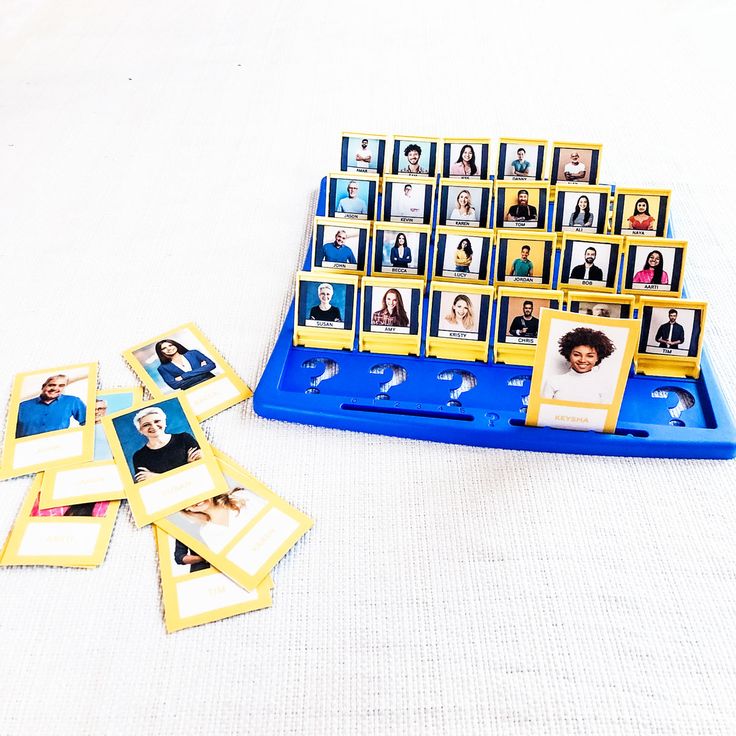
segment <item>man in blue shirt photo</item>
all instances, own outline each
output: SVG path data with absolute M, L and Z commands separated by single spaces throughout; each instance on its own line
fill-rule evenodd
M 336 232 L 334 239 L 334 243 L 325 243 L 323 247 L 324 255 L 324 261 L 345 264 L 356 264 L 356 260 L 350 247 L 346 245 L 347 233 L 345 230 L 341 229 Z
M 81 399 L 75 396 L 67 396 L 63 393 L 68 384 L 68 376 L 61 374 L 48 377 L 42 386 L 40 396 L 20 402 L 15 437 L 20 438 L 40 434 L 57 430 L 69 428 L 71 419 L 75 418 L 79 425 L 84 425 L 86 421 L 86 408 Z

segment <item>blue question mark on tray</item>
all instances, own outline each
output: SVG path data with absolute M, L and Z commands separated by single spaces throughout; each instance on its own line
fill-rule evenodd
M 671 417 L 669 424 L 673 426 L 678 426 L 682 427 L 686 426 L 684 421 L 680 418 L 683 413 L 695 406 L 695 400 L 693 395 L 688 391 L 678 387 L 672 386 L 663 386 L 652 391 L 651 398 L 662 398 L 666 399 L 672 395 L 677 398 L 677 402 L 672 406 L 668 406 L 668 411 Z
M 304 391 L 309 394 L 317 394 L 321 392 L 318 386 L 321 382 L 328 380 L 339 373 L 339 367 L 338 363 L 331 359 L 327 358 L 315 358 L 304 361 L 300 367 L 313 370 L 321 366 L 323 370 L 316 375 L 312 376 L 310 380 L 310 387 Z
M 457 376 L 461 377 L 461 382 L 458 387 L 450 390 L 450 399 L 447 403 L 448 406 L 453 406 L 458 407 L 463 405 L 458 399 L 460 395 L 468 391 L 477 386 L 477 380 L 476 376 L 468 371 L 456 369 L 444 370 L 437 375 L 438 380 L 451 381 Z
M 375 399 L 385 400 L 390 398 L 388 391 L 391 388 L 397 386 L 406 381 L 407 377 L 407 372 L 402 366 L 395 364 L 377 364 L 370 368 L 370 374 L 384 374 L 388 371 L 391 371 L 391 376 L 387 380 L 380 383 L 379 388 L 380 393 L 375 396 Z

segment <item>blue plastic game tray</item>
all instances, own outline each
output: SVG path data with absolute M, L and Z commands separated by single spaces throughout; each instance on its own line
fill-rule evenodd
M 419 357 L 390 355 L 352 351 L 293 347 L 293 303 L 254 396 L 254 407 L 259 416 L 334 428 L 450 443 L 524 450 L 606 455 L 693 458 L 730 458 L 736 456 L 736 431 L 704 350 L 699 379 L 690 379 L 630 375 L 615 434 L 524 426 L 532 367 L 439 359 L 424 356 L 424 343 Z M 323 179 L 316 213 L 325 212 L 325 183 Z M 425 321 L 428 302 L 424 297 Z M 311 261 L 308 251 L 305 270 Z

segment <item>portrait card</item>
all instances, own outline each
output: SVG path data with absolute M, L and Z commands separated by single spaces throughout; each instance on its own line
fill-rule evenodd
M 534 181 L 524 183 L 497 181 L 496 185 L 495 228 L 519 228 L 547 230 L 547 215 L 549 199 L 549 186 L 546 182 Z
M 573 288 L 579 291 L 589 290 L 596 291 L 615 291 L 618 283 L 619 266 L 623 249 L 623 238 L 619 236 L 590 235 L 570 233 L 564 233 L 562 237 L 559 282 L 559 288 Z
M 194 323 L 187 323 L 171 329 L 123 351 L 122 355 L 154 398 L 162 398 L 180 392 L 186 394 L 198 420 L 202 421 L 250 397 L 252 392 L 215 347 Z
M 595 185 L 599 182 L 600 159 L 603 145 L 591 143 L 553 142 L 552 146 L 550 176 L 550 182 L 553 186 L 558 183 L 568 185 Z
M 359 220 L 373 220 L 375 216 L 379 179 L 378 174 L 349 173 L 342 172 L 328 174 L 327 197 L 327 213 L 329 217 Z
M 123 481 L 135 522 L 140 527 L 200 501 L 227 491 L 226 483 L 204 434 L 185 395 L 181 394 L 167 399 L 149 401 L 103 418 L 103 426 Z
M 429 312 L 426 339 L 426 355 L 434 357 L 487 362 L 493 297 L 493 287 L 463 283 L 433 282 L 430 289 Z
M 566 184 L 557 186 L 553 219 L 553 229 L 557 232 L 566 232 L 592 234 L 605 234 L 609 210 L 610 188 L 605 186 L 577 186 Z
M 342 271 L 355 274 L 366 274 L 366 259 L 371 229 L 371 223 L 367 221 L 355 221 L 347 223 L 342 219 L 316 217 L 313 225 L 312 246 L 312 270 L 335 271 Z
M 654 297 L 642 297 L 639 302 L 639 311 L 641 326 L 635 362 L 637 372 L 654 375 L 697 378 L 700 373 L 700 362 L 707 305 L 705 302 L 679 299 L 666 299 Z
M 492 181 L 468 181 L 458 182 L 454 180 L 440 179 L 439 186 L 438 211 L 438 225 L 471 228 L 487 228 L 490 214 L 493 185 Z
M 493 241 L 493 229 L 469 229 L 438 226 L 436 230 L 433 269 L 433 279 L 487 284 L 489 280 L 490 263 Z
M 580 291 L 568 291 L 566 304 L 568 312 L 591 316 L 608 318 L 625 319 L 633 318 L 636 299 L 634 296 L 611 293 Z
M 543 309 L 561 309 L 564 296 L 563 291 L 551 290 L 538 290 L 507 286 L 497 286 L 496 297 L 496 314 L 494 350 L 494 362 L 521 365 L 533 365 L 538 339 L 540 314 Z
M 387 135 L 350 132 L 343 132 L 341 150 L 341 171 L 364 173 L 376 173 L 380 175 L 383 173 L 387 138 Z
M 631 366 L 639 331 L 639 320 L 594 317 L 548 309 L 541 312 L 539 331 L 539 343 L 533 369 L 526 419 L 526 425 L 553 427 L 583 431 L 614 432 Z
M 392 161 L 390 173 L 411 177 L 415 176 L 426 177 L 435 177 L 437 169 L 437 157 L 439 142 L 437 138 L 417 136 L 394 136 Z
M 501 138 L 499 142 L 499 153 L 496 180 L 517 180 L 521 181 L 536 180 L 542 181 L 544 174 L 544 164 L 547 141 L 535 139 Z
M 424 289 L 424 281 L 419 279 L 405 279 L 399 280 L 383 277 L 365 277 L 362 283 L 363 312 L 362 327 L 359 336 L 359 347 L 360 351 L 379 352 L 393 354 L 411 354 L 418 355 L 420 350 L 422 322 L 422 304 Z
M 296 290 L 294 304 L 295 311 L 293 344 L 332 349 L 352 349 L 356 330 L 356 308 L 359 280 L 357 276 L 335 272 L 327 274 L 320 272 L 297 272 L 296 277 Z
M 102 419 L 105 415 L 119 412 L 141 402 L 143 398 L 142 387 L 128 387 L 130 388 L 102 390 L 97 393 L 94 406 L 94 456 L 93 461 L 79 466 L 48 471 L 44 473 L 40 493 L 41 509 L 51 507 L 125 498 L 125 486 L 103 428 Z
M 272 605 L 270 579 L 266 577 L 260 585 L 251 590 L 245 589 L 210 565 L 195 570 L 196 564 L 181 564 L 177 562 L 180 542 L 158 527 L 154 526 L 160 568 L 165 624 L 168 633 L 224 619 L 239 614 L 267 608 Z
M 24 500 L 15 523 L 0 554 L 0 565 L 42 565 L 72 567 L 88 567 L 100 565 L 104 560 L 111 536 L 120 502 L 115 500 L 43 509 L 39 508 L 39 494 L 44 474 L 40 473 L 35 476 Z
M 88 408 L 94 405 L 97 376 L 97 363 L 86 363 L 59 366 L 17 374 L 13 380 L 0 472 L 0 479 L 9 478 L 41 470 L 72 466 L 93 460 L 94 447 L 94 423 L 86 417 Z
M 544 232 L 516 232 L 499 229 L 496 233 L 496 284 L 517 284 L 534 288 L 552 288 L 554 276 L 554 259 L 556 239 L 555 234 Z
M 630 237 L 625 239 L 625 264 L 621 293 L 633 293 L 637 294 L 650 293 L 660 296 L 679 297 L 682 291 L 687 245 L 687 241 L 668 239 L 636 238 Z
M 227 484 L 227 491 L 213 498 L 206 499 L 157 521 L 156 525 L 178 539 L 176 561 L 180 565 L 185 564 L 183 556 L 193 554 L 202 558 L 243 587 L 252 590 L 268 575 L 273 568 L 312 526 L 312 520 L 289 504 L 224 454 L 213 450 Z M 196 569 L 200 567 L 199 561 L 195 559 Z
M 490 139 L 444 138 L 443 145 L 442 177 L 447 178 L 488 180 L 490 168 Z
M 614 207 L 612 233 L 618 235 L 652 237 L 664 238 L 667 234 L 671 194 L 671 190 L 647 189 L 617 188 L 614 194 Z
M 386 175 L 384 179 L 383 202 L 383 221 L 390 222 L 431 225 L 433 212 L 435 180 L 428 178 L 412 178 L 404 176 Z
M 381 275 L 421 277 L 426 277 L 426 267 L 430 241 L 431 229 L 430 225 L 392 225 L 381 222 L 375 222 L 374 227 L 372 258 L 372 275 Z

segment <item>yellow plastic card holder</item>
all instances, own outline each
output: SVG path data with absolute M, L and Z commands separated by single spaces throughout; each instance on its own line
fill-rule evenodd
M 599 317 L 606 317 L 626 319 L 633 318 L 636 300 L 634 296 L 611 293 L 586 291 L 571 291 L 566 291 L 566 303 L 568 312 Z
M 379 134 L 355 132 L 343 132 L 341 138 L 341 171 L 383 175 L 387 138 L 386 134 Z
M 493 191 L 493 182 L 477 180 L 457 181 L 459 180 L 440 178 L 439 183 L 437 225 L 442 226 L 469 228 L 488 228 L 489 224 Z
M 618 235 L 637 237 L 665 238 L 667 234 L 671 197 L 671 190 L 660 189 L 626 188 L 621 187 L 616 189 L 614 196 L 614 204 L 612 226 L 611 233 Z
M 400 281 L 383 277 L 367 277 L 363 280 L 362 289 L 363 307 L 361 328 L 359 335 L 359 349 L 363 351 L 402 355 L 419 355 L 422 331 L 422 304 L 425 285 L 421 279 L 404 279 Z
M 272 581 L 267 577 L 253 591 L 243 588 L 213 567 L 191 571 L 190 564 L 181 565 L 176 562 L 176 540 L 159 527 L 153 526 L 158 553 L 161 577 L 165 624 L 168 633 L 219 620 L 236 615 L 270 607 L 272 603 L 271 595 Z
M 352 350 L 355 334 L 356 309 L 359 281 L 357 276 L 340 273 L 308 272 L 297 272 L 296 283 L 293 345 L 322 348 Z
M 269 574 L 274 567 L 312 526 L 312 520 L 289 504 L 228 457 L 215 449 L 215 455 L 228 486 L 228 493 L 199 503 L 158 521 L 157 525 L 206 560 L 241 586 L 252 590 Z
M 165 399 L 149 401 L 103 418 L 104 429 L 125 486 L 125 490 L 135 522 L 140 527 L 164 517 L 187 506 L 227 491 L 226 482 L 204 434 L 184 394 Z
M 349 222 L 336 218 L 315 217 L 312 235 L 312 261 L 310 270 L 328 273 L 338 272 L 359 275 L 365 275 L 372 226 L 372 222 L 357 220 Z
M 639 315 L 641 322 L 641 331 L 635 359 L 635 368 L 638 373 L 679 378 L 686 377 L 698 379 L 700 372 L 700 364 L 707 307 L 707 303 L 693 300 L 656 298 L 646 296 L 639 300 Z
M 624 270 L 621 289 L 621 293 L 635 294 L 639 297 L 648 296 L 658 296 L 672 298 L 679 298 L 682 292 L 687 251 L 687 241 L 664 238 L 634 237 L 627 237 L 624 242 L 625 258 Z
M 439 151 L 439 139 L 434 137 L 418 136 L 394 135 L 390 168 L 386 167 L 388 173 L 411 177 L 429 177 L 434 178 L 439 168 L 437 158 Z
M 372 275 L 377 275 L 401 278 L 421 278 L 426 281 L 428 255 L 430 250 L 431 226 L 380 222 L 374 222 L 374 229 L 370 262 Z
M 520 231 L 500 229 L 495 231 L 496 249 L 496 267 L 495 284 L 500 285 L 515 285 L 528 288 L 551 289 L 555 275 L 555 259 L 556 237 L 554 233 L 529 231 Z
M 599 178 L 602 150 L 602 145 L 595 143 L 553 142 L 551 151 L 549 179 L 553 188 L 557 185 L 594 185 L 599 182 Z
M 554 199 L 554 210 L 552 216 L 552 230 L 558 233 L 558 243 L 562 238 L 561 233 L 576 233 L 581 235 L 604 235 L 608 232 L 610 187 L 606 186 L 561 184 L 556 187 L 556 195 Z
M 499 151 L 496 172 L 496 180 L 500 181 L 507 180 L 526 181 L 543 179 L 545 174 L 545 155 L 548 141 L 539 139 L 501 138 L 499 142 Z
M 488 358 L 493 292 L 493 287 L 463 283 L 433 282 L 430 288 L 429 311 L 425 345 L 427 356 L 442 358 L 487 362 Z
M 534 363 L 526 419 L 526 425 L 612 433 L 615 429 L 639 332 L 638 320 L 606 318 L 580 315 L 551 309 L 543 309 L 540 317 L 539 342 Z
M 6 542 L 0 557 L 0 565 L 42 565 L 72 567 L 90 567 L 100 565 L 104 560 L 108 548 L 120 501 L 107 501 L 81 506 L 64 506 L 39 511 L 38 498 L 43 479 L 43 473 L 38 473 L 34 479 L 21 507 L 19 514 Z
M 531 180 L 527 182 L 505 181 L 495 181 L 495 195 L 496 199 L 494 221 L 493 225 L 497 229 L 517 229 L 546 231 L 549 196 L 549 186 L 547 182 Z
M 195 324 L 190 322 L 173 328 L 123 351 L 122 355 L 154 398 L 163 398 L 179 392 L 185 394 L 200 422 L 250 397 L 252 392 L 215 347 Z
M 539 290 L 505 286 L 496 289 L 496 331 L 493 349 L 494 362 L 518 365 L 532 365 L 535 357 L 538 338 L 540 312 L 543 308 L 560 309 L 563 303 L 564 293 L 558 290 Z
M 328 173 L 327 182 L 327 217 L 349 220 L 375 220 L 379 181 L 379 174 L 337 172 Z
M 615 292 L 618 284 L 620 264 L 625 240 L 621 236 L 584 234 L 565 232 L 562 236 L 558 288 L 565 290 L 604 292 Z
M 11 394 L 0 473 L 0 480 L 38 471 L 72 466 L 92 461 L 94 449 L 94 426 L 90 410 L 94 405 L 97 377 L 97 362 L 60 366 L 17 374 L 14 378 Z
M 434 203 L 435 179 L 426 177 L 409 177 L 405 175 L 385 175 L 384 180 L 382 221 L 401 224 L 417 224 L 432 225 Z
M 40 494 L 40 508 L 46 508 L 108 500 L 117 500 L 125 498 L 124 481 L 115 462 L 102 425 L 102 417 L 109 413 L 114 413 L 130 407 L 142 401 L 143 392 L 141 387 L 101 390 L 95 398 L 94 459 L 90 462 L 76 467 L 44 471 Z
M 437 226 L 432 268 L 432 281 L 446 281 L 484 284 L 488 284 L 494 233 L 491 229 L 472 229 Z
M 491 169 L 490 154 L 491 139 L 475 138 L 443 138 L 442 143 L 442 157 L 441 176 L 445 178 L 462 179 L 473 179 L 488 180 Z

